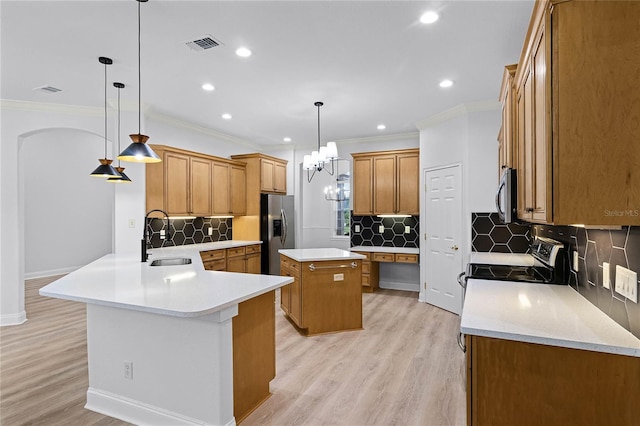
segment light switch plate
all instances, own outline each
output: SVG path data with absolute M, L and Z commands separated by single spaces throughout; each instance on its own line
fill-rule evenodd
M 574 251 L 573 254 L 573 270 L 576 272 L 578 272 L 579 268 L 579 259 L 577 251 Z
M 383 233 L 384 231 L 384 225 L 379 225 L 379 233 Z
M 360 231 L 360 225 L 355 225 L 354 227 L 354 231 L 357 233 L 361 232 Z
M 621 266 L 617 264 L 616 268 L 615 287 L 615 291 L 635 303 L 637 303 L 638 286 L 637 283 L 637 273 Z
M 405 232 L 406 234 L 410 233 L 410 226 L 405 226 Z
M 212 227 L 208 227 L 208 236 L 212 236 L 213 232 L 213 228 Z
M 610 272 L 609 263 L 605 262 L 603 262 L 603 287 L 609 289 L 610 287 Z

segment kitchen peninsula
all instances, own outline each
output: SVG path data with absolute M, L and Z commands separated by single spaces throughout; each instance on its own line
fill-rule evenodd
M 87 334 L 89 381 L 86 408 L 136 424 L 211 425 L 232 425 L 236 423 L 234 416 L 234 369 L 233 360 L 234 349 L 232 319 L 238 315 L 239 305 L 264 299 L 273 307 L 275 289 L 292 282 L 291 278 L 266 275 L 205 271 L 199 251 L 247 245 L 256 242 L 221 242 L 152 250 L 151 260 L 141 264 L 138 254 L 110 254 L 42 288 L 40 295 L 87 303 Z M 174 264 L 170 266 L 151 266 L 152 259 L 182 258 L 191 260 L 191 264 Z M 272 309 L 266 311 L 273 319 L 276 313 Z
M 293 278 L 293 283 L 281 288 L 281 308 L 292 322 L 306 335 L 310 335 L 358 329 L 362 329 L 362 295 L 361 284 L 363 255 L 334 248 L 313 248 L 309 249 L 280 249 L 281 274 Z

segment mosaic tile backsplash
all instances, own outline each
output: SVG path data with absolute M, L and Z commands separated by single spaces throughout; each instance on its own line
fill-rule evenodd
M 351 239 L 350 237 L 351 246 L 371 246 L 394 247 L 419 248 L 419 216 L 401 217 L 388 217 L 382 218 L 375 216 L 354 216 L 352 212 L 350 231 Z M 384 226 L 384 231 L 380 233 L 380 226 Z M 406 227 L 409 227 L 408 232 L 406 232 Z
M 568 256 L 577 250 L 579 258 L 578 272 L 571 270 L 569 284 L 594 305 L 637 337 L 640 338 L 640 304 L 637 304 L 614 291 L 616 265 L 619 265 L 640 273 L 640 227 L 624 227 L 620 230 L 611 230 L 589 229 L 567 226 L 556 226 L 532 225 L 532 234 L 551 238 L 565 243 L 568 247 Z M 611 284 L 609 290 L 603 286 L 603 262 L 609 263 L 610 279 Z
M 165 239 L 161 239 L 161 230 L 166 229 L 166 219 L 158 218 L 151 218 L 147 219 L 147 232 L 151 248 L 157 248 L 162 247 L 175 246 L 222 241 L 232 240 L 232 218 L 210 218 L 196 217 L 198 218 L 178 219 L 169 219 L 170 225 L 169 235 Z M 208 235 L 208 228 L 212 228 L 212 235 Z
M 472 251 L 479 252 L 522 253 L 526 253 L 531 242 L 530 225 L 506 224 L 502 223 L 497 213 L 472 213 Z

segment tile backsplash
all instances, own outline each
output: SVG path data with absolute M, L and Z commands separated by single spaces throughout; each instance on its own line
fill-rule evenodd
M 351 239 L 350 237 L 351 246 L 371 246 L 394 247 L 419 248 L 419 216 L 401 217 L 385 217 L 383 218 L 375 216 L 355 216 L 352 212 L 350 230 Z M 384 230 L 380 233 L 380 226 L 383 226 Z
M 497 213 L 472 213 L 472 251 L 481 252 L 520 253 L 526 253 L 531 242 L 530 225 L 506 224 L 502 223 Z
M 640 273 L 640 227 L 624 227 L 620 230 L 587 229 L 578 227 L 560 226 L 532 225 L 532 235 L 543 236 L 564 242 L 568 247 L 568 256 L 571 260 L 573 251 L 578 251 L 578 271 L 573 270 L 573 261 L 569 262 L 572 266 L 569 284 L 594 305 L 637 337 L 640 338 L 640 305 L 615 292 L 615 266 L 619 265 Z M 609 263 L 610 289 L 603 287 L 603 262 Z
M 197 218 L 177 219 L 169 219 L 170 225 L 169 238 L 161 239 L 161 230 L 166 229 L 166 219 L 160 218 L 148 218 L 146 224 L 149 241 L 152 248 L 158 248 L 164 246 L 166 247 L 231 240 L 232 238 L 232 218 L 211 218 L 195 217 Z M 207 235 L 210 227 L 212 230 L 212 235 Z

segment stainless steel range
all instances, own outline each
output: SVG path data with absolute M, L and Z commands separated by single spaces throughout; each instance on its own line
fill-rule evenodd
M 510 257 L 510 262 L 488 263 L 489 256 L 475 256 L 467 266 L 467 270 L 459 275 L 458 282 L 466 288 L 466 280 L 470 278 L 480 279 L 552 284 L 568 284 L 569 266 L 564 244 L 558 241 L 542 237 L 535 237 L 527 254 Z

